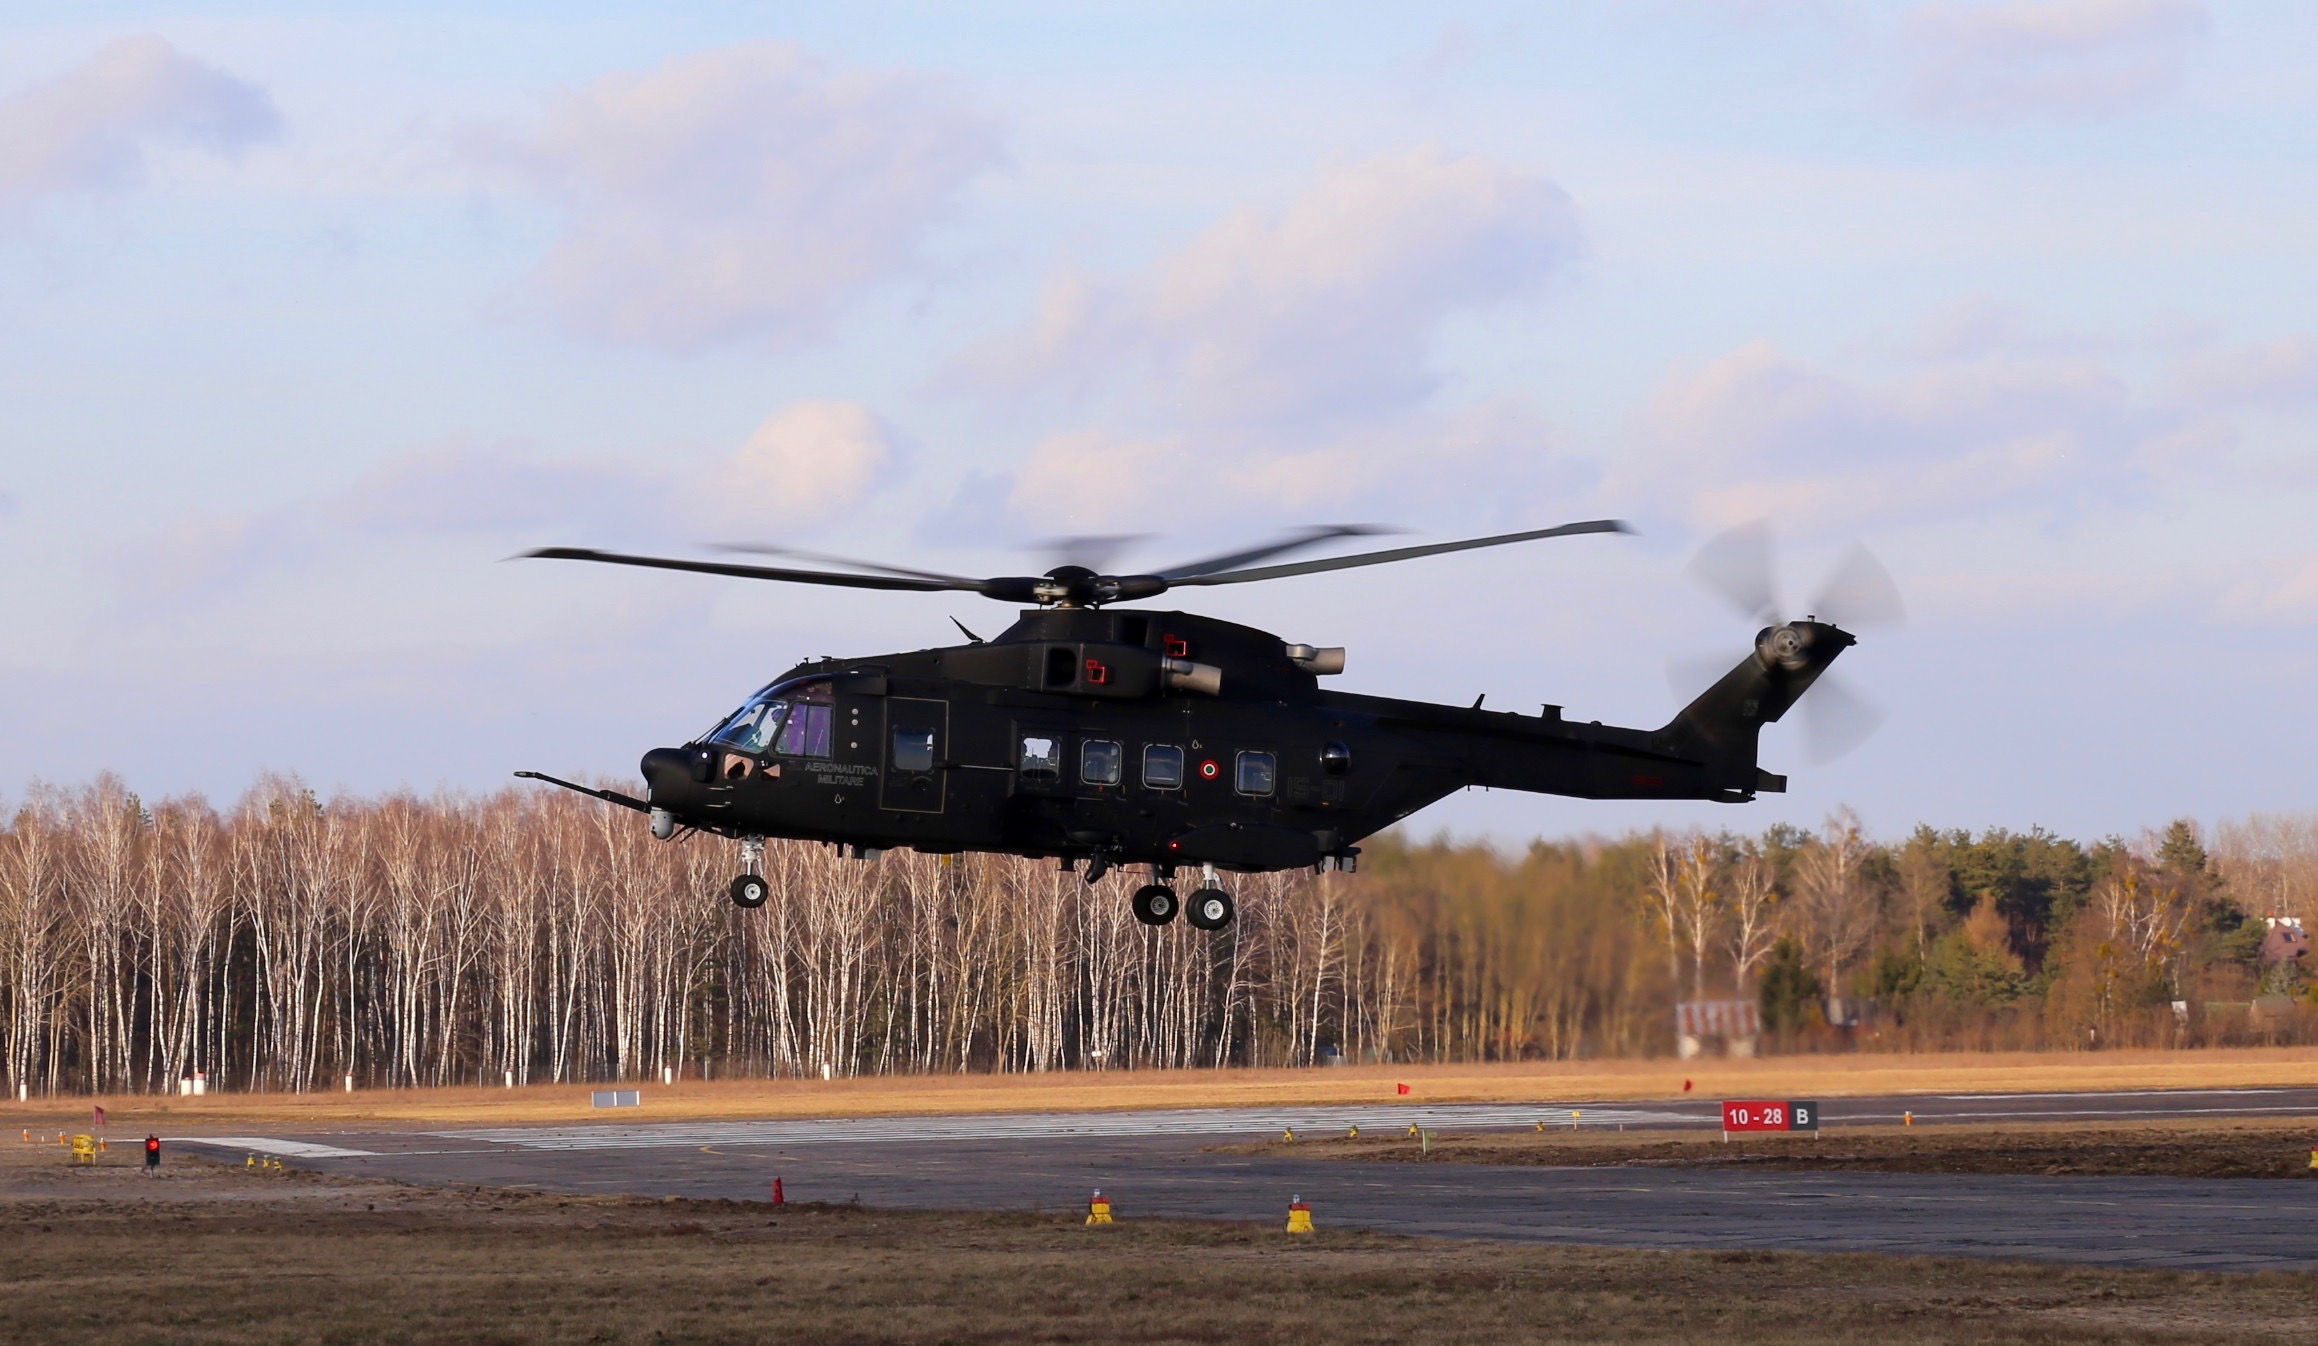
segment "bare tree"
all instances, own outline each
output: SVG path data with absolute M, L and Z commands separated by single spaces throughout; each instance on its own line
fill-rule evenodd
M 1800 912 L 1830 993 L 1841 987 L 1843 974 L 1874 937 L 1876 914 L 1874 896 L 1861 871 L 1870 851 L 1856 816 L 1845 810 L 1832 815 L 1819 834 L 1802 851 L 1797 860 Z
M 1726 885 L 1730 949 L 1735 987 L 1743 993 L 1753 980 L 1755 969 L 1768 954 L 1773 942 L 1773 916 L 1777 897 L 1771 867 L 1751 844 L 1731 864 Z

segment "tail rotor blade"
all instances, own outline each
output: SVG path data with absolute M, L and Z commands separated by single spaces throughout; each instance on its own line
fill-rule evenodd
M 1726 601 L 1752 621 L 1773 621 L 1779 612 L 1775 561 L 1768 521 L 1757 520 L 1732 527 L 1708 541 L 1688 565 L 1688 572 L 1697 582 Z
M 1862 545 L 1855 543 L 1846 550 L 1823 585 L 1813 607 L 1819 618 L 1850 628 L 1904 623 L 1905 611 L 1898 589 L 1885 567 Z
M 1850 690 L 1844 682 L 1825 673 L 1812 684 L 1800 701 L 1807 755 L 1817 764 L 1826 764 L 1849 753 L 1864 743 L 1887 718 L 1881 707 Z

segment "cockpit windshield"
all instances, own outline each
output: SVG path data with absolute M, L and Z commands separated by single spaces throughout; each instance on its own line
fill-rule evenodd
M 709 741 L 754 754 L 767 753 L 776 740 L 788 709 L 788 703 L 768 690 L 752 698 L 708 736 Z
M 784 756 L 829 757 L 833 735 L 833 687 L 827 678 L 778 684 L 762 690 L 707 736 L 708 741 L 754 755 L 777 753 Z

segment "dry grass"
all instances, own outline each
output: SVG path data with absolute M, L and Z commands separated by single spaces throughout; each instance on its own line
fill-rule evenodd
M 1833 1097 L 1914 1093 L 2080 1092 L 2119 1089 L 2318 1086 L 2318 1048 L 2247 1048 L 2172 1052 L 1871 1054 L 1677 1062 L 1653 1060 L 1295 1069 L 874 1077 L 827 1082 L 810 1080 L 644 1083 L 645 1108 L 616 1114 L 591 1110 L 588 1086 L 398 1090 L 269 1095 L 102 1099 L 120 1126 L 185 1128 L 255 1122 L 328 1126 L 377 1121 L 451 1125 L 544 1123 L 580 1120 L 672 1120 L 1393 1102 L 1397 1083 L 1412 1086 L 1406 1101 L 1421 1103 L 1646 1099 L 1690 1097 Z M 0 1126 L 67 1126 L 88 1117 L 89 1099 L 0 1103 Z
M 119 1151 L 97 1170 L 66 1170 L 59 1155 L 0 1150 L 0 1342 L 78 1343 L 537 1342 L 1438 1342 L 1946 1342 L 2230 1342 L 2308 1340 L 2313 1277 L 2227 1276 L 1941 1260 L 1748 1252 L 1672 1253 L 1441 1242 L 1333 1231 L 1294 1240 L 1272 1227 L 1137 1220 L 1089 1231 L 1073 1216 L 903 1214 L 842 1208 L 580 1198 L 470 1189 L 450 1192 L 176 1161 L 149 1180 Z
M 1428 1141 L 1371 1132 L 1358 1138 L 1304 1136 L 1292 1144 L 1276 1141 L 1215 1147 L 1228 1152 L 1376 1161 L 1562 1166 L 1732 1167 L 1819 1171 L 2318 1179 L 2309 1162 L 2318 1131 L 2310 1118 L 2219 1121 L 2165 1119 L 2135 1122 L 1830 1127 L 1815 1135 L 1745 1135 L 1725 1144 L 1719 1133 L 1573 1131 L 1433 1135 Z

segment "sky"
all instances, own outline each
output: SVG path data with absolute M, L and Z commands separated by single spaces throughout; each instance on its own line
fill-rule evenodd
M 262 772 L 295 772 L 323 790 L 495 790 L 520 768 L 627 779 L 644 748 L 684 740 L 799 657 L 915 649 L 1011 618 L 977 597 L 851 593 L 505 558 L 551 544 L 703 554 L 712 543 L 776 543 L 977 575 L 1045 568 L 1056 538 L 1129 535 L 1120 565 L 1153 567 L 1317 523 L 1389 524 L 1417 542 L 1617 516 L 1637 530 L 1191 594 L 1185 606 L 1351 653 L 1340 688 L 1656 726 L 1757 628 L 1698 584 L 1688 563 L 1722 529 L 1766 520 L 1780 545 L 1783 615 L 1839 607 L 1816 586 L 1854 543 L 1876 554 L 1905 598 L 1907 624 L 1870 628 L 1836 671 L 1885 721 L 1864 747 L 1814 763 L 1793 720 L 1765 730 L 1762 759 L 1791 789 L 1748 805 L 1603 803 L 1469 791 L 1415 822 L 1502 841 L 1654 826 L 1754 829 L 1854 809 L 1869 828 L 2043 826 L 2080 837 L 2318 807 L 2318 448 L 2318 7 L 2216 0 L 1670 0 L 1553 4 L 430 5 L 118 5 L 15 0 L 0 37 L 0 800 L 114 771 L 143 793 L 236 796 Z

